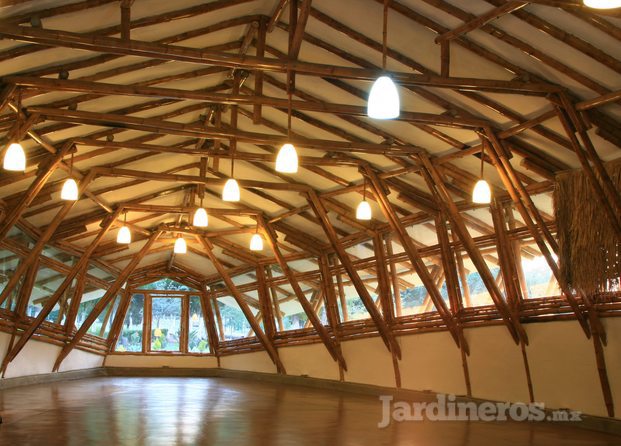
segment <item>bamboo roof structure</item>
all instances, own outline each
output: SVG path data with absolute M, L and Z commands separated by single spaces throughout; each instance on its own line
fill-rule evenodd
M 577 320 L 585 334 L 606 341 L 603 328 L 592 308 L 594 298 L 571 288 L 559 274 L 552 193 L 557 173 L 583 168 L 617 236 L 621 236 L 621 195 L 605 171 L 605 162 L 621 158 L 621 10 L 592 10 L 579 1 L 431 0 L 213 0 L 0 0 L 0 147 L 20 139 L 28 156 L 26 172 L 0 172 L 0 238 L 4 283 L 0 296 L 2 327 L 20 329 L 21 336 L 3 362 L 3 371 L 31 336 L 46 336 L 63 345 L 56 368 L 74 347 L 109 353 L 115 347 L 124 316 L 116 316 L 107 339 L 89 335 L 88 328 L 117 296 L 126 312 L 131 291 L 166 276 L 191 288 L 204 299 L 213 354 L 264 348 L 282 372 L 277 346 L 309 339 L 322 343 L 343 369 L 348 368 L 338 343 L 346 336 L 379 336 L 396 359 L 402 355 L 394 334 L 413 329 L 445 329 L 467 354 L 463 324 L 501 323 L 519 345 L 529 343 L 522 324 L 530 318 L 555 314 Z M 371 83 L 385 71 L 397 82 L 401 101 L 401 115 L 392 121 L 367 118 L 366 103 Z M 559 289 L 538 302 L 527 300 L 519 257 L 541 257 L 557 279 Z M 253 336 L 233 341 L 221 339 L 209 301 L 229 298 L 247 317 Z M 275 172 L 277 151 L 286 141 L 296 144 L 301 164 L 296 175 Z M 473 204 L 471 195 L 482 165 L 493 196 L 491 205 Z M 412 314 L 400 307 L 400 291 L 424 286 L 424 304 Z M 242 190 L 240 202 L 223 202 L 222 187 L 233 172 Z M 79 201 L 60 200 L 61 186 L 70 175 L 80 183 Z M 356 321 L 342 308 L 350 295 L 360 299 L 366 316 Z M 98 302 L 79 328 L 74 325 L 79 298 Z M 209 228 L 194 228 L 190 219 L 201 202 L 209 212 Z M 281 329 L 283 316 L 305 313 L 305 327 L 290 331 Z M 466 277 L 477 271 L 487 300 L 479 305 Z M 357 221 L 354 210 L 364 195 L 374 211 L 371 221 Z M 116 232 L 126 219 L 133 236 L 130 245 L 116 244 Z M 265 244 L 263 251 L 250 251 L 247 241 L 258 231 Z M 188 253 L 175 255 L 172 244 L 179 235 L 187 239 Z M 387 19 L 386 68 L 382 70 L 382 18 Z M 28 301 L 42 306 L 36 318 L 24 313 Z M 51 323 L 46 317 L 60 308 L 62 323 Z

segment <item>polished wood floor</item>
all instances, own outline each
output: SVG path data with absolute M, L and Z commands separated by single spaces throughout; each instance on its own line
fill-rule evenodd
M 211 445 L 324 445 L 328 446 L 401 445 L 461 446 L 468 445 L 543 445 L 547 446 L 620 445 L 621 438 L 584 430 L 566 425 L 546 423 L 418 422 L 393 423 L 389 428 L 378 429 L 377 424 L 381 419 L 382 407 L 378 397 L 284 385 L 219 378 L 96 378 L 9 389 L 0 392 L 0 413 L 5 421 L 0 427 L 0 445 L 43 445 L 47 446 L 64 445 Z

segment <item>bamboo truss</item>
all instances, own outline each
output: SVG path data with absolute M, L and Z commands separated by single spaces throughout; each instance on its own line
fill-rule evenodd
M 530 3 L 557 8 L 559 2 L 488 1 L 488 12 L 472 14 L 464 2 L 424 0 L 442 14 L 427 16 L 397 1 L 388 2 L 389 11 L 410 27 L 424 27 L 438 46 L 433 65 L 392 40 L 383 45 L 337 14 L 327 14 L 320 2 L 275 0 L 271 10 L 240 15 L 247 0 L 220 0 L 146 16 L 132 1 L 89 0 L 37 10 L 39 20 L 86 14 L 115 2 L 119 23 L 83 33 L 29 26 L 32 13 L 9 12 L 0 25 L 0 35 L 8 44 L 0 53 L 0 65 L 20 57 L 34 63 L 0 78 L 0 141 L 23 140 L 28 159 L 27 172 L 0 175 L 0 244 L 9 273 L 0 297 L 0 330 L 11 333 L 10 347 L 0 368 L 3 374 L 31 338 L 62 346 L 54 371 L 75 347 L 100 354 L 113 353 L 134 291 L 165 276 L 184 284 L 199 296 L 211 353 L 218 358 L 232 353 L 265 350 L 279 373 L 287 373 L 278 351 L 285 346 L 313 342 L 323 346 L 338 366 L 342 380 L 348 368 L 342 341 L 379 335 L 392 357 L 396 387 L 400 387 L 401 334 L 445 330 L 460 350 L 467 390 L 471 394 L 465 328 L 487 324 L 503 324 L 522 352 L 531 401 L 537 400 L 528 365 L 528 323 L 535 320 L 574 319 L 593 342 L 604 400 L 610 414 L 615 414 L 603 352 L 607 338 L 601 319 L 621 311 L 621 297 L 604 289 L 585 293 L 567 281 L 558 265 L 559 246 L 552 208 L 542 203 L 549 199 L 559 172 L 581 167 L 615 237 L 621 237 L 621 195 L 601 156 L 617 158 L 621 137 L 616 113 L 621 93 L 557 55 L 506 32 L 498 19 L 506 15 L 543 33 L 556 44 L 618 75 L 621 61 L 583 36 L 570 34 L 537 13 Z M 405 105 L 398 119 L 388 125 L 365 117 L 369 83 L 386 72 L 398 83 Z M 543 256 L 563 295 L 532 299 L 521 259 Z M 252 330 L 246 337 L 224 340 L 225 321 L 216 300 L 232 295 Z M 560 6 L 568 14 L 617 41 L 621 36 L 617 26 L 572 1 Z M 469 192 L 479 177 L 470 166 L 481 161 L 494 173 L 492 206 L 472 204 Z M 289 141 L 300 150 L 298 175 L 286 175 L 273 171 L 278 148 Z M 57 196 L 70 169 L 64 158 L 74 155 L 73 175 L 80 180 L 81 201 L 61 202 Z M 241 203 L 220 203 L 220 193 L 234 160 L 242 197 Z M 74 328 L 82 297 L 95 287 L 106 290 L 78 331 Z M 134 239 L 129 246 L 117 246 L 112 236 L 125 213 Z M 363 196 L 379 211 L 370 222 L 356 221 L 354 207 Z M 185 233 L 190 242 L 188 260 L 171 252 L 171 233 Z M 492 66 L 496 75 L 459 76 L 467 54 L 473 65 Z M 188 224 L 199 202 L 204 202 L 211 222 L 206 230 Z M 111 326 L 107 340 L 87 333 L 100 314 Z M 245 244 L 257 227 L 267 245 L 262 253 L 251 252 Z M 38 65 L 53 48 L 81 56 Z M 476 32 L 512 50 L 504 54 L 477 43 Z M 418 311 L 408 306 L 407 295 L 420 287 L 425 291 Z M 471 277 L 479 277 L 490 299 L 482 306 Z M 306 319 L 297 330 L 288 326 L 293 305 Z M 359 321 L 351 309 L 353 296 L 359 298 L 368 317 Z M 139 30 L 165 30 L 156 41 L 138 40 Z M 389 70 L 384 72 L 377 62 L 384 47 Z M 457 27 L 444 26 L 440 15 L 459 20 Z M 120 303 L 114 318 L 108 306 L 120 293 Z M 35 318 L 26 316 L 33 303 L 42 305 Z M 536 112 L 523 112 L 521 101 L 531 101 Z M 206 23 L 196 29 L 187 24 L 199 16 Z M 41 280 L 36 276 L 45 267 L 55 274 Z M 290 105 L 293 129 L 284 125 Z M 376 8 L 385 0 L 367 1 L 367 7 Z M 49 323 L 49 314 L 58 309 L 58 320 Z M 516 53 L 538 66 L 516 61 Z M 232 40 L 222 42 L 223 30 Z M 213 22 L 215 12 L 225 18 Z M 33 300 L 39 289 L 47 293 Z

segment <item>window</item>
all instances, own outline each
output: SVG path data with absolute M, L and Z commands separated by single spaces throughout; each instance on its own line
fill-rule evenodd
M 134 294 L 131 299 L 125 318 L 117 344 L 116 351 L 123 352 L 141 352 L 143 349 L 144 312 L 144 302 L 145 298 L 143 294 Z
M 203 312 L 201 301 L 199 296 L 190 296 L 188 317 L 189 315 L 188 347 L 188 351 L 194 353 L 208 353 L 210 349 L 209 348 L 208 335 L 206 329 L 206 323 Z
M 177 352 L 181 351 L 181 334 L 182 306 L 182 299 L 178 297 L 158 297 L 152 297 L 151 304 L 151 336 L 150 351 L 173 351 Z

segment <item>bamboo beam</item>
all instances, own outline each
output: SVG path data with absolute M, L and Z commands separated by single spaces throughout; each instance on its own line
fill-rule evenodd
M 29 268 L 24 277 L 24 279 L 20 288 L 18 297 L 14 311 L 18 318 L 23 320 L 26 316 L 26 310 L 36 279 L 39 269 L 39 259 L 36 259 Z M 7 308 L 12 308 L 9 304 Z
M 27 209 L 48 180 L 62 161 L 64 156 L 74 147 L 72 143 L 65 143 L 53 158 L 45 165 L 40 167 L 38 175 L 28 188 L 22 195 L 18 203 L 12 207 L 11 212 L 4 219 L 0 227 L 0 240 L 3 240 L 6 235 L 22 216 L 23 212 Z
M 301 46 L 304 39 L 304 34 L 309 16 L 312 3 L 312 0 L 301 0 L 299 15 L 297 11 L 298 8 L 291 8 L 292 13 L 297 14 L 297 20 L 293 34 L 289 44 L 288 56 L 291 61 L 298 59 Z
M 351 280 L 359 296 L 371 318 L 375 324 L 386 346 L 391 352 L 394 351 L 398 358 L 401 358 L 401 351 L 397 340 L 389 329 L 374 303 L 365 285 L 359 275 L 343 246 L 338 239 L 337 234 L 328 217 L 325 209 L 318 196 L 313 190 L 308 193 L 308 202 L 317 217 L 320 221 L 322 227 L 328 238 L 333 249 Z M 342 309 L 346 311 L 346 307 Z
M 333 336 L 330 335 L 315 313 L 311 304 L 304 294 L 294 273 L 288 265 L 281 251 L 272 228 L 268 225 L 263 217 L 259 215 L 257 218 L 257 223 L 266 240 L 268 245 L 272 251 L 277 262 L 293 290 L 308 319 L 311 323 L 331 356 L 344 370 L 347 370 L 346 362 L 339 347 L 335 342 Z
M 512 317 L 508 307 L 484 259 L 467 229 L 460 214 L 445 185 L 442 177 L 427 156 L 421 156 L 420 159 L 426 169 L 424 170 L 429 174 L 428 181 L 429 185 L 434 188 L 439 198 L 441 198 L 441 204 L 451 220 L 452 226 L 467 251 L 470 258 L 480 275 L 490 295 L 511 335 L 517 344 L 523 339 L 525 343 L 528 343 L 526 333 L 518 320 L 516 320 Z
M 259 23 L 259 27 L 257 31 L 256 48 L 256 57 L 265 57 L 266 36 L 268 27 L 266 20 L 262 17 Z M 254 94 L 258 96 L 263 96 L 263 70 L 255 70 L 254 75 L 255 82 L 254 89 Z M 256 126 L 260 123 L 262 115 L 262 106 L 259 104 L 255 104 L 253 111 L 253 122 Z
M 274 321 L 273 307 L 271 303 L 268 287 L 266 282 L 265 265 L 260 265 L 256 267 L 257 287 L 258 296 L 261 309 L 261 314 L 263 317 L 263 321 L 266 335 L 273 340 L 276 333 L 276 329 Z
M 272 32 L 275 28 L 275 27 L 284 11 L 285 8 L 289 2 L 289 0 L 279 0 L 272 14 L 271 14 L 267 29 L 268 32 Z
M 121 39 L 128 41 L 130 40 L 131 24 L 131 7 L 134 0 L 122 0 L 120 5 L 121 17 Z
M 285 368 L 280 359 L 277 351 L 271 339 L 268 338 L 258 323 L 251 310 L 226 270 L 222 264 L 218 259 L 213 252 L 213 245 L 209 240 L 203 237 L 197 237 L 203 246 L 211 262 L 218 272 L 246 318 L 253 330 L 259 341 L 265 349 L 276 366 L 279 373 L 286 374 Z
M 373 190 L 373 194 L 380 205 L 381 210 L 403 247 L 412 265 L 421 279 L 430 297 L 456 343 L 459 347 L 459 336 L 457 328 L 443 299 L 420 255 L 417 249 L 407 231 L 397 216 L 392 206 L 385 193 L 385 186 L 370 167 L 364 166 L 364 173 L 368 180 Z
M 65 320 L 65 332 L 68 336 L 75 328 L 75 323 L 86 284 L 86 278 L 88 270 L 88 264 L 85 265 L 75 278 L 75 285 L 72 291 L 72 296 Z M 85 253 L 84 257 L 89 258 L 91 254 Z
M 132 293 L 128 287 L 124 291 L 109 332 L 107 340 L 108 349 L 108 353 L 112 352 L 115 348 L 123 326 L 132 297 Z M 105 322 L 102 326 L 102 330 L 105 330 Z M 113 306 L 110 306 L 109 312 L 112 311 Z M 99 336 L 103 336 L 102 332 Z
M 518 1 L 509 1 L 465 23 L 454 29 L 439 35 L 435 40 L 436 43 L 441 43 L 455 39 L 474 30 L 483 26 L 489 22 L 496 19 L 502 15 L 509 14 L 522 8 L 528 4 L 528 2 Z
M 548 232 L 552 238 L 549 229 L 541 217 L 531 200 L 530 202 L 539 218 L 536 225 L 522 199 L 523 195 L 519 193 L 514 183 L 515 177 L 508 172 L 512 169 L 510 164 L 499 147 L 497 138 L 491 138 L 491 141 L 489 153 L 500 177 L 524 221 L 524 222 L 557 280 L 564 295 L 571 307 L 587 338 L 591 337 L 591 330 L 588 323 L 578 303 L 574 297 L 571 289 L 562 275 L 555 260 L 542 235 Z M 494 133 L 488 130 L 488 134 Z
M 62 362 L 82 338 L 96 319 L 101 313 L 116 296 L 118 292 L 125 283 L 133 271 L 147 253 L 153 244 L 161 234 L 159 231 L 155 231 L 140 250 L 121 272 L 114 282 L 93 308 L 91 312 L 70 341 L 62 348 L 52 370 L 57 372 Z
M 116 218 L 120 212 L 120 208 L 103 224 L 97 236 L 79 258 L 78 262 L 71 268 L 66 277 L 51 296 L 46 300 L 45 304 L 37 316 L 21 335 L 20 339 L 5 357 L 2 364 L 2 371 L 4 372 L 9 364 L 19 353 L 43 322 L 70 286 L 76 276 L 80 274 L 78 282 L 76 286 L 69 313 L 66 319 L 66 332 L 69 333 L 73 328 L 73 324 L 79 303 L 81 299 L 88 267 L 88 263 L 92 254 L 115 222 Z
M 210 304 L 210 300 L 207 292 L 202 286 L 200 295 L 201 303 L 203 311 L 210 348 L 212 352 L 218 359 L 218 365 L 219 363 L 219 355 L 220 357 L 218 336 L 216 328 L 216 322 L 215 320 L 212 306 Z
M 366 80 L 372 81 L 382 74 L 380 70 L 371 70 L 275 59 L 252 56 L 235 56 L 231 54 L 200 50 L 185 47 L 135 41 L 126 42 L 121 39 L 103 36 L 87 35 L 62 31 L 54 31 L 11 25 L 1 25 L 0 35 L 8 39 L 44 45 L 80 49 L 113 54 L 135 56 L 202 64 L 212 64 L 232 68 L 252 69 L 259 68 L 266 71 L 286 72 L 291 71 L 297 74 Z M 403 85 L 418 85 L 457 89 L 470 89 L 514 93 L 525 93 L 544 94 L 558 92 L 559 88 L 551 84 L 530 82 L 461 78 L 442 78 L 405 73 L 391 72 L 391 78 Z
M 589 100 L 582 101 L 576 104 L 576 110 L 583 111 L 602 106 L 611 102 L 618 101 L 621 97 L 621 90 L 617 90 L 606 94 L 604 94 Z
M 30 250 L 28 255 L 19 265 L 14 274 L 8 282 L 0 295 L 0 305 L 5 301 L 8 296 L 13 290 L 26 270 L 38 256 L 61 223 L 73 207 L 77 201 L 67 201 L 40 235 L 36 243 Z M 89 174 L 81 182 L 79 187 L 81 194 L 94 176 Z
M 13 84 L 7 84 L 9 85 L 4 85 L 0 91 L 0 113 L 4 112 L 4 109 L 8 106 L 9 102 L 12 98 L 16 90 L 16 86 Z
M 183 124 L 155 119 L 72 110 L 30 107 L 29 112 L 41 112 L 50 120 L 113 127 L 121 126 L 125 128 L 188 137 L 205 137 L 229 140 L 236 139 L 243 142 L 266 144 L 277 146 L 289 142 L 298 146 L 313 149 L 329 150 L 335 152 L 357 152 L 379 154 L 389 154 L 397 156 L 406 156 L 418 153 L 421 149 L 416 146 L 379 144 L 362 142 L 347 142 L 298 137 L 288 138 L 284 136 L 244 131 L 227 128 L 205 127 L 201 125 Z

